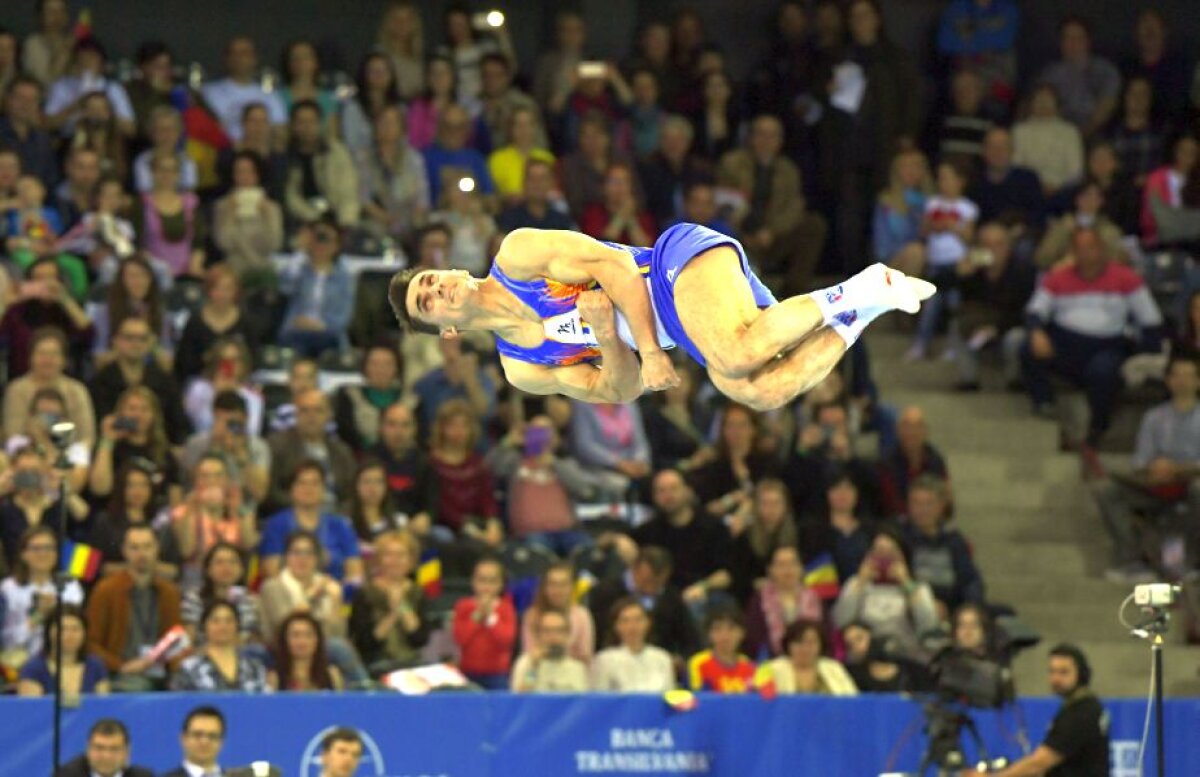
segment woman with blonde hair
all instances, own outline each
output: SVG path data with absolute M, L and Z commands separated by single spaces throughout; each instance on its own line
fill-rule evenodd
M 429 636 L 425 597 L 414 577 L 420 558 L 420 544 L 415 535 L 405 530 L 390 530 L 379 535 L 374 541 L 375 571 L 369 582 L 356 592 L 352 601 L 349 629 L 352 640 L 368 670 L 375 675 L 419 663 L 421 650 Z
M 420 93 L 425 83 L 424 64 L 425 60 L 423 26 L 419 10 L 410 2 L 390 2 L 382 15 L 376 40 L 376 48 L 390 59 L 395 74 L 397 90 L 403 99 L 410 100 Z
M 880 194 L 876 203 L 872 225 L 874 253 L 876 260 L 890 265 L 903 272 L 920 275 L 925 263 L 924 248 L 921 227 L 926 201 L 933 193 L 933 178 L 928 160 L 923 153 L 915 149 L 906 149 L 897 153 L 892 160 L 888 186 Z

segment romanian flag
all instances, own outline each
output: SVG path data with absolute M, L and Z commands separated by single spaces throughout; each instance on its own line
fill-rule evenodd
M 442 593 L 442 569 L 440 559 L 434 549 L 426 549 L 422 551 L 421 560 L 416 574 L 417 581 L 426 596 L 430 598 L 437 598 Z
M 830 554 L 826 553 L 813 559 L 805 568 L 803 582 L 805 586 L 815 591 L 822 600 L 831 600 L 837 597 L 840 589 L 837 571 Z
M 90 583 L 94 580 L 100 571 L 103 555 L 98 549 L 84 544 L 67 541 L 63 547 L 61 570 L 84 582 Z

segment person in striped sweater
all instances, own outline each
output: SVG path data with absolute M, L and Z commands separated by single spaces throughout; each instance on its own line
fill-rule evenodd
M 1023 373 L 1035 413 L 1049 416 L 1053 398 L 1051 375 L 1058 375 L 1085 390 L 1091 415 L 1085 444 L 1092 446 L 1108 428 L 1122 382 L 1120 367 L 1134 349 L 1125 334 L 1131 322 L 1138 328 L 1141 349 L 1154 351 L 1161 343 L 1163 317 L 1141 277 L 1129 267 L 1113 260 L 1098 232 L 1090 227 L 1075 230 L 1066 262 L 1046 273 L 1026 308 L 1029 335 L 1022 351 Z

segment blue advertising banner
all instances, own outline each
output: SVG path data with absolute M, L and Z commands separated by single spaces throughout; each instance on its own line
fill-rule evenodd
M 267 759 L 289 776 L 318 777 L 321 738 L 332 725 L 351 725 L 363 733 L 367 751 L 358 774 L 367 777 L 567 777 L 602 774 L 623 777 L 684 774 L 735 777 L 801 774 L 854 777 L 916 770 L 926 744 L 921 706 L 897 696 L 866 696 L 855 698 L 786 697 L 768 701 L 756 696 L 736 697 L 699 696 L 695 710 L 680 713 L 653 696 L 526 696 L 462 693 L 413 698 L 392 694 L 295 694 L 258 696 L 153 694 L 86 698 L 82 707 L 64 712 L 64 760 L 83 751 L 88 728 L 100 717 L 117 717 L 132 729 L 133 761 L 161 772 L 179 764 L 179 732 L 186 712 L 204 703 L 219 707 L 229 722 L 221 763 L 234 766 Z M 48 699 L 7 699 L 0 702 L 0 775 L 42 775 L 50 773 L 51 705 Z M 1002 713 L 971 713 L 990 756 L 1019 757 L 1018 719 L 1023 718 L 1033 745 L 1042 739 L 1059 703 L 1050 699 L 1029 699 Z M 1167 775 L 1200 775 L 1200 700 L 1171 700 L 1166 703 Z M 1126 700 L 1106 704 L 1112 719 L 1113 777 L 1139 777 L 1136 760 L 1146 709 L 1144 701 Z M 1145 773 L 1154 773 L 1152 740 Z

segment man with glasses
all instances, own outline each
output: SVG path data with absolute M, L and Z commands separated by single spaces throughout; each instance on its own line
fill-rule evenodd
M 184 412 L 180 391 L 171 373 L 163 369 L 155 358 L 151 358 L 158 344 L 157 337 L 144 317 L 130 316 L 116 325 L 112 339 L 113 360 L 99 371 L 91 383 L 91 394 L 97 417 L 103 419 L 115 411 L 119 397 L 128 389 L 135 386 L 145 386 L 153 392 L 159 400 L 168 439 L 174 445 L 182 445 L 188 436 L 190 424 Z
M 124 724 L 117 719 L 105 718 L 96 722 L 90 730 L 85 753 L 59 768 L 54 777 L 153 777 L 153 773 L 144 767 L 128 765 L 130 749 L 130 739 L 128 730 Z
M 221 777 L 225 774 L 218 763 L 226 728 L 224 716 L 219 710 L 211 706 L 200 706 L 191 710 L 185 718 L 180 739 L 183 758 L 181 766 L 165 774 L 161 777 Z

